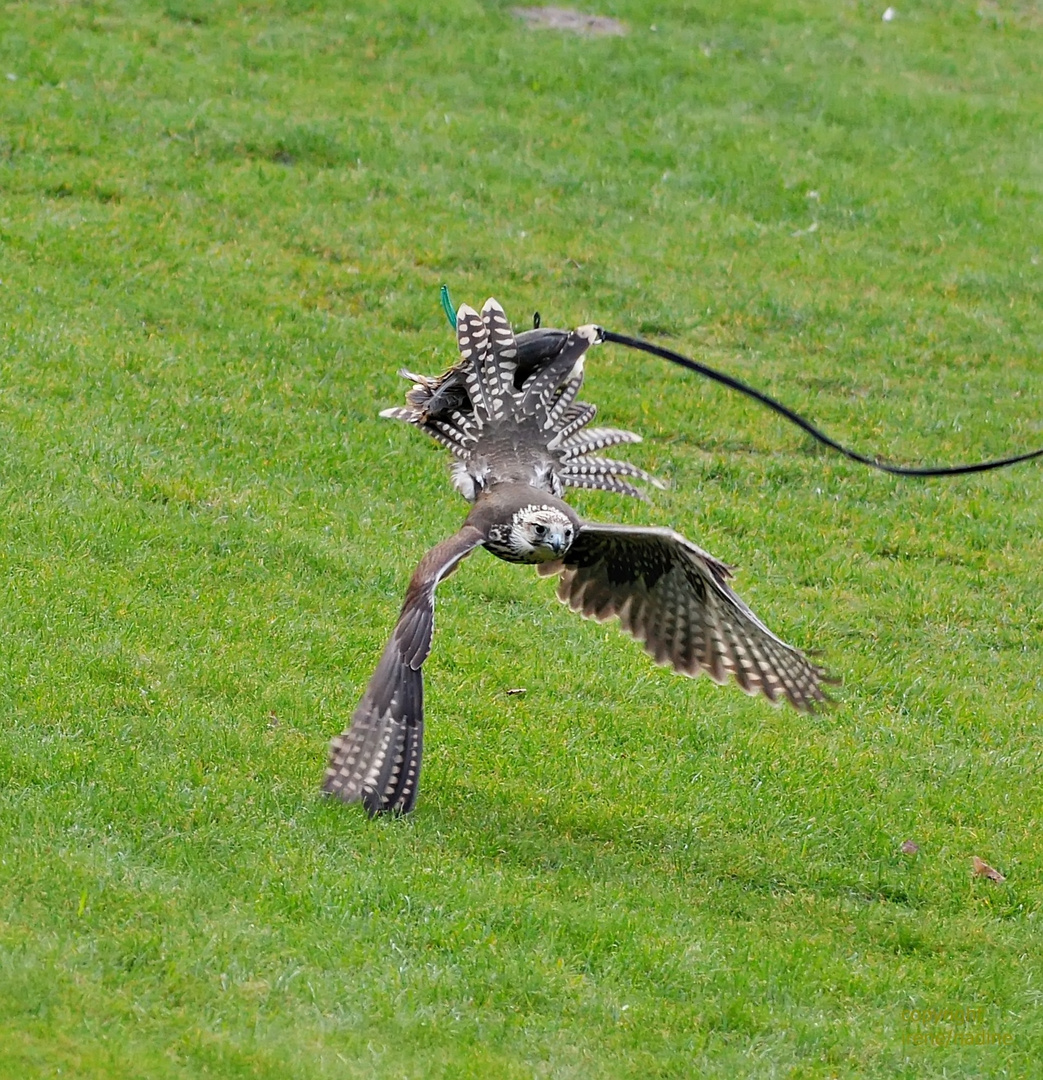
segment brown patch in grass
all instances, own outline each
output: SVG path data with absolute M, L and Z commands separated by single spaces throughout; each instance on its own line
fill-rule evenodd
M 585 14 L 574 10 L 555 7 L 512 7 L 511 12 L 526 22 L 531 29 L 553 29 L 571 32 L 586 36 L 624 36 L 628 31 L 627 27 L 619 21 L 608 17 Z

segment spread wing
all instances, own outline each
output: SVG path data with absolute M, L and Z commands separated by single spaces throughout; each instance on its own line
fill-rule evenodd
M 399 618 L 375 671 L 353 716 L 349 729 L 332 740 L 322 790 L 346 802 L 362 801 L 370 816 L 385 812 L 409 813 L 415 803 L 421 761 L 423 726 L 423 687 L 422 666 L 430 651 L 433 631 L 434 595 L 437 584 L 454 570 L 461 560 L 486 538 L 480 530 L 468 524 L 456 534 L 437 545 L 424 556 L 410 582 Z
M 693 676 L 705 672 L 721 684 L 730 674 L 748 694 L 762 693 L 773 703 L 784 697 L 800 711 L 808 711 L 827 699 L 821 684 L 829 679 L 800 652 L 772 634 L 728 585 L 731 569 L 672 530 L 584 523 L 564 560 L 538 566 L 541 576 L 561 572 L 557 596 L 573 610 L 602 621 L 618 615 L 623 629 L 642 643 L 658 664 L 671 664 L 676 671 Z

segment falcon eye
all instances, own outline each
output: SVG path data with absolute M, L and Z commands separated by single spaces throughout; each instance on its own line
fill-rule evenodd
M 540 524 L 536 524 L 534 527 L 534 531 L 536 536 L 541 538 L 546 536 L 547 530 L 547 526 Z

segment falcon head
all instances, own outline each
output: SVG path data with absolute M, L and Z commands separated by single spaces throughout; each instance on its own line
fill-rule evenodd
M 515 511 L 509 522 L 491 527 L 486 547 L 494 554 L 507 561 L 532 564 L 549 562 L 562 557 L 572 544 L 575 534 L 575 524 L 565 513 L 553 507 L 545 505 L 527 505 Z

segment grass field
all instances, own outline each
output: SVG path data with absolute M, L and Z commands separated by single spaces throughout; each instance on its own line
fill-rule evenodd
M 857 448 L 905 462 L 965 462 L 1043 445 L 1043 16 L 1037 3 L 910 2 L 885 23 L 884 3 L 605 1 L 593 10 L 625 21 L 628 36 L 593 39 L 528 29 L 495 0 L 300 2 L 4 3 L 0 25 L 0 1070 L 2 1078 L 1033 1077 L 1042 1056 L 1043 471 L 1037 463 L 985 476 L 927 482 L 887 478 L 828 454 L 754 404 L 653 359 L 606 346 L 591 358 L 586 394 L 606 421 L 647 436 L 629 456 L 671 481 L 650 506 L 595 493 L 573 499 L 588 517 L 672 526 L 741 570 L 737 589 L 781 636 L 820 655 L 843 680 L 836 709 L 810 718 L 656 668 L 615 626 L 584 623 L 555 602 L 551 583 L 479 553 L 442 587 L 428 682 L 427 756 L 417 813 L 380 822 L 318 796 L 328 739 L 344 726 L 380 652 L 416 560 L 463 519 L 437 447 L 376 415 L 403 395 L 397 367 L 435 373 L 455 355 L 437 286 L 474 305 L 494 294 L 519 326 L 591 323 L 661 340 L 772 392 Z M 974 855 L 1003 871 L 1003 884 L 971 876 Z M 913 1022 L 911 1011 L 973 1010 L 970 1016 Z

